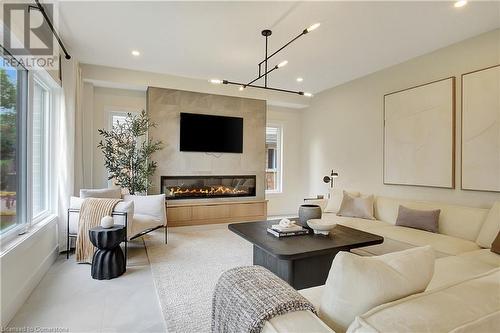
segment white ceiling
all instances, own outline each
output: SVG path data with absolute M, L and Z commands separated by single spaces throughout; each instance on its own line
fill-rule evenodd
M 203 79 L 216 78 L 238 81 L 248 81 L 257 75 L 257 62 L 263 59 L 264 39 L 260 34 L 261 29 L 269 28 L 274 31 L 270 41 L 270 51 L 275 50 L 312 23 L 321 22 L 320 28 L 302 37 L 270 61 L 273 65 L 285 59 L 290 62 L 287 66 L 274 72 L 270 78 L 270 85 L 290 89 L 297 89 L 315 93 L 356 78 L 496 28 L 500 27 L 500 2 L 472 2 L 460 9 L 453 8 L 453 2 L 213 2 L 100 2 L 60 2 L 60 17 L 63 39 L 75 57 L 85 63 L 156 72 Z M 132 57 L 131 52 L 134 48 L 141 52 L 141 57 Z M 299 76 L 305 80 L 300 84 L 294 80 Z

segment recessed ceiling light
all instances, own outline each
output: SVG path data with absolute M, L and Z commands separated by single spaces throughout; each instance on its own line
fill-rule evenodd
M 140 56 L 140 52 L 136 50 L 134 50 L 130 53 L 134 56 Z
M 461 1 L 457 1 L 454 3 L 454 7 L 456 8 L 459 8 L 464 6 L 468 3 L 467 2 L 466 0 L 459 0 Z
M 213 79 L 209 80 L 210 83 L 215 84 L 219 84 L 223 83 L 223 81 L 219 79 Z
M 303 80 L 303 78 L 301 77 L 299 77 L 295 80 L 298 82 L 302 82 Z
M 312 97 L 314 95 L 312 93 L 306 92 L 305 91 L 304 96 L 308 97 Z
M 244 86 L 240 86 L 239 89 L 239 91 L 243 91 L 244 90 Z

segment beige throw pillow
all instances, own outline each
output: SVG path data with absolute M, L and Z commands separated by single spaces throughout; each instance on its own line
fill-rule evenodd
M 351 196 L 348 192 L 344 191 L 343 194 L 343 199 L 339 210 L 337 214 L 338 216 L 349 217 L 353 217 L 367 219 L 375 219 L 374 214 L 374 199 L 373 195 L 364 196 L 356 197 Z
M 358 316 L 379 305 L 405 297 L 412 294 L 423 292 L 431 280 L 434 270 L 434 251 L 430 245 L 373 257 L 363 257 L 347 252 L 339 252 L 334 258 L 324 289 L 319 311 L 320 318 L 337 333 L 345 332 L 352 321 Z
M 343 193 L 344 191 L 340 189 L 332 189 L 330 192 L 330 197 L 328 200 L 326 208 L 325 207 L 324 212 L 334 213 L 338 213 L 341 204 L 343 199 Z M 347 193 L 353 197 L 359 197 L 361 193 L 354 191 L 347 191 Z
M 435 233 L 438 233 L 439 227 L 438 228 L 439 221 L 440 209 L 434 210 L 419 210 L 413 209 L 400 205 L 399 207 L 397 220 L 395 225 L 398 226 L 408 227 L 418 229 Z

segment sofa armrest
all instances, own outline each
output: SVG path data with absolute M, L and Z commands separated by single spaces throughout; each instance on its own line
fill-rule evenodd
M 310 311 L 296 311 L 277 316 L 265 322 L 262 333 L 289 333 L 296 332 L 325 333 L 335 333 L 335 332 Z

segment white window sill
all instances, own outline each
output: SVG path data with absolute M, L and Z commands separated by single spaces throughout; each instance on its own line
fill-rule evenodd
M 278 190 L 274 191 L 266 191 L 265 194 L 267 197 L 268 195 L 273 196 L 282 195 L 283 193 L 283 191 L 279 191 Z
M 17 233 L 20 229 L 15 230 L 17 231 L 12 230 L 12 235 L 5 235 L 0 241 L 0 258 L 22 244 L 27 240 L 32 237 L 38 232 L 43 229 L 50 224 L 55 222 L 57 219 L 57 215 L 51 214 L 46 217 L 42 220 L 32 225 L 30 229 L 25 233 L 19 236 Z

